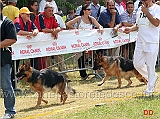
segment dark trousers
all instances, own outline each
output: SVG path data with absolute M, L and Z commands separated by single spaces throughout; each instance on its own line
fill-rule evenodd
M 30 58 L 31 65 L 33 68 L 38 70 L 38 58 Z
M 17 88 L 15 86 L 15 65 L 13 59 L 12 61 L 13 66 L 12 64 L 12 66 L 11 79 L 13 89 Z M 16 60 L 16 73 L 18 70 L 20 60 Z
M 78 63 L 79 69 L 84 68 L 85 68 L 85 52 L 83 52 L 83 55 L 78 59 Z M 87 76 L 86 70 L 80 70 L 79 72 L 81 77 L 84 78 Z

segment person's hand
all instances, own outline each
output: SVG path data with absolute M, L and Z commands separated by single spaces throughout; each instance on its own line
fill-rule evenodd
M 25 37 L 29 40 L 32 39 L 32 35 L 33 36 L 32 32 L 28 32 L 30 33 Z
M 58 39 L 58 33 L 53 36 L 55 38 L 53 39 Z
M 116 14 L 116 10 L 115 9 L 111 9 L 110 12 L 113 16 L 114 15 Z
M 33 36 L 38 36 L 36 35 L 40 32 L 38 30 L 34 30 L 32 33 Z
M 52 35 L 54 38 L 55 39 L 59 38 L 58 37 L 58 33 L 62 30 L 61 29 L 59 26 L 58 28 L 54 29 L 52 33 Z
M 147 5 L 144 3 L 143 3 L 141 8 L 142 12 L 146 15 L 149 11 L 148 12 L 149 5 Z
M 118 32 L 119 28 L 120 27 L 114 27 L 113 30 L 114 34 L 116 34 Z
M 126 27 L 123 32 L 127 34 L 128 34 L 132 31 L 131 27 Z
M 103 27 L 100 27 L 97 31 L 98 33 L 103 34 L 104 30 Z

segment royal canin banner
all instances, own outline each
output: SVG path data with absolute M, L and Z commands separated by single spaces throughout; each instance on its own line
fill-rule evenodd
M 32 37 L 31 39 L 27 39 L 26 36 L 19 36 L 18 34 L 18 38 L 16 43 L 12 45 L 12 58 L 13 60 L 22 59 L 32 58 L 37 57 L 50 56 L 54 55 L 71 53 L 84 51 L 85 50 L 86 50 L 109 49 L 133 42 L 137 39 L 137 32 L 133 32 L 129 34 L 126 34 L 120 31 L 118 32 L 118 36 L 114 37 L 113 36 L 112 29 L 104 29 L 104 33 L 102 35 L 98 33 L 97 29 L 90 29 L 92 30 L 86 29 L 81 29 L 77 30 L 64 30 L 58 33 L 58 39 L 54 39 L 51 35 L 50 33 L 44 33 L 40 32 L 36 37 Z

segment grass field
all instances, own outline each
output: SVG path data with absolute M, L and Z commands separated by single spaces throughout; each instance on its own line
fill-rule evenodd
M 17 115 L 14 119 L 98 119 L 96 118 L 103 119 L 156 119 L 160 119 L 160 80 L 157 80 L 155 91 L 155 95 L 152 97 L 147 97 L 142 95 L 142 94 L 146 87 L 146 85 L 144 85 L 134 78 L 131 79 L 133 83 L 130 88 L 124 88 L 127 83 L 123 78 L 122 81 L 122 89 L 117 89 L 118 82 L 117 79 L 111 79 L 105 82 L 102 86 L 98 87 L 97 84 L 101 80 L 91 75 L 89 78 L 91 80 L 81 80 L 78 72 L 70 72 L 68 74 L 72 81 L 70 84 L 77 92 L 75 96 L 69 95 L 67 100 L 65 104 L 63 105 L 60 104 L 60 99 L 59 95 L 54 94 L 50 92 L 45 93 L 44 98 L 48 100 L 49 102 L 47 105 L 43 103 L 41 105 L 38 109 L 33 108 L 35 107 L 37 100 L 37 94 L 31 90 L 27 83 L 26 84 L 23 80 L 18 83 L 18 87 L 23 90 L 24 93 L 16 92 L 16 104 L 15 106 L 17 111 Z M 4 114 L 4 108 L 2 94 L 0 100 L 0 116 Z M 151 110 L 154 112 L 151 116 L 144 115 L 144 110 Z M 160 78 L 160 68 L 157 68 L 157 72 Z

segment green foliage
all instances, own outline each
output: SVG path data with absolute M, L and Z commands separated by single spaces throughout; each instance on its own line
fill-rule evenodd
M 99 0 L 99 3 L 101 6 L 105 4 L 104 3 L 103 0 Z
M 28 1 L 29 0 L 18 0 L 17 2 L 17 6 L 19 9 L 27 5 Z
M 61 9 L 65 6 L 68 10 L 72 9 L 76 9 L 76 6 L 73 6 L 75 5 L 69 2 L 64 2 L 60 0 L 55 0 L 59 8 L 61 8 Z

